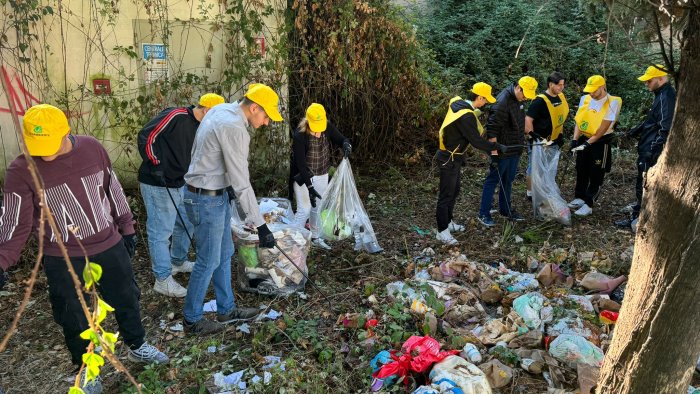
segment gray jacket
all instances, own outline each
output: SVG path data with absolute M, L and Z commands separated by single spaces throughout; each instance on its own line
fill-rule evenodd
M 217 190 L 232 186 L 239 202 L 246 216 L 246 221 L 251 222 L 257 227 L 266 223 L 260 213 L 256 197 L 249 179 L 248 161 L 250 137 L 247 128 L 248 122 L 238 103 L 224 103 L 216 106 L 209 110 L 202 120 L 197 132 L 192 149 L 192 157 L 188 172 L 184 177 L 187 184 L 197 188 Z

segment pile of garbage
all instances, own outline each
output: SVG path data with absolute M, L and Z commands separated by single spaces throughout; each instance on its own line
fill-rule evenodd
M 396 384 L 410 385 L 414 394 L 451 393 L 488 393 L 511 385 L 515 376 L 540 380 L 552 392 L 563 393 L 572 392 L 589 393 L 596 382 L 605 352 L 611 341 L 612 333 L 624 295 L 625 276 L 614 278 L 593 270 L 576 280 L 565 272 L 559 264 L 553 262 L 530 265 L 534 272 L 518 272 L 501 263 L 486 264 L 472 261 L 463 255 L 453 255 L 443 261 L 433 262 L 431 258 L 421 259 L 429 265 L 415 269 L 415 275 L 409 280 L 392 282 L 386 285 L 386 292 L 390 302 L 399 303 L 417 319 L 426 321 L 423 337 L 412 336 L 397 350 L 382 350 L 372 359 L 373 380 L 371 390 L 378 391 Z M 443 350 L 436 339 L 440 334 L 448 339 L 448 350 Z
M 260 210 L 276 240 L 277 248 L 259 248 L 259 239 L 257 233 L 241 219 L 240 208 L 234 211 L 231 222 L 232 234 L 237 253 L 238 262 L 237 267 L 238 273 L 237 278 L 240 288 L 244 291 L 268 295 L 288 295 L 304 289 L 308 272 L 306 260 L 310 247 L 311 234 L 308 230 L 291 225 L 293 218 L 293 214 L 289 200 L 278 198 L 264 198 L 259 200 Z

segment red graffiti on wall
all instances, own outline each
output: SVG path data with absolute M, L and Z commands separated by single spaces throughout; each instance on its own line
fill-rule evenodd
M 7 102 L 9 107 L 0 107 L 0 113 L 11 113 L 11 107 L 15 110 L 19 116 L 23 116 L 28 108 L 36 104 L 40 104 L 41 101 L 29 92 L 20 78 L 18 74 L 13 72 L 12 78 L 5 66 L 1 66 L 0 70 L 8 90 Z

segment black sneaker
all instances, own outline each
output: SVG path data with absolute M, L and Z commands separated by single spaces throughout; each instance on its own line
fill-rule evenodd
M 185 333 L 191 334 L 199 336 L 203 336 L 212 334 L 223 331 L 226 327 L 220 323 L 203 318 L 195 323 L 190 323 L 183 319 L 183 325 Z
M 631 229 L 632 219 L 630 218 L 625 218 L 627 219 L 618 220 L 613 223 L 618 227 L 624 228 L 627 229 Z
M 241 321 L 246 321 L 254 319 L 260 313 L 260 309 L 254 308 L 236 308 L 232 310 L 232 311 L 225 315 L 217 315 L 217 321 L 224 324 L 232 322 Z

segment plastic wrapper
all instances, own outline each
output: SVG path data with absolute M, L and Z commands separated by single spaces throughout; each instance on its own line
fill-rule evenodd
M 491 387 L 483 371 L 476 366 L 457 356 L 449 356 L 434 365 L 429 375 L 434 389 L 439 390 L 438 393 L 454 393 L 454 390 L 445 390 L 449 387 L 440 387 L 447 383 L 453 385 L 460 389 L 463 394 L 492 394 Z
M 354 235 L 355 241 L 355 250 L 365 250 L 370 253 L 377 253 L 383 250 L 379 245 L 373 228 L 357 191 L 351 167 L 348 159 L 343 159 L 329 184 L 325 194 L 321 200 L 319 226 L 321 238 L 332 241 L 346 239 Z
M 570 367 L 575 368 L 577 364 L 582 363 L 601 368 L 604 356 L 602 350 L 581 336 L 568 334 L 563 334 L 554 339 L 550 345 L 549 352 L 553 357 L 569 365 Z
M 259 248 L 259 242 L 258 235 L 241 220 L 238 209 L 233 210 L 231 222 L 232 234 L 237 253 L 237 278 L 239 286 L 243 291 L 269 295 L 288 295 L 304 289 L 308 272 L 306 260 L 310 247 L 311 233 L 307 230 L 284 223 L 293 216 L 290 201 L 283 199 L 260 199 L 261 211 L 266 221 L 270 220 L 268 227 L 275 237 L 276 243 L 279 248 Z M 279 249 L 285 252 L 286 257 Z
M 556 183 L 556 175 L 560 154 L 560 150 L 552 146 L 533 145 L 531 153 L 532 157 L 531 163 L 532 195 L 532 200 L 534 212 L 534 216 L 539 219 L 548 220 L 552 220 L 565 225 L 571 225 L 571 213 L 565 200 L 561 197 L 561 193 Z

